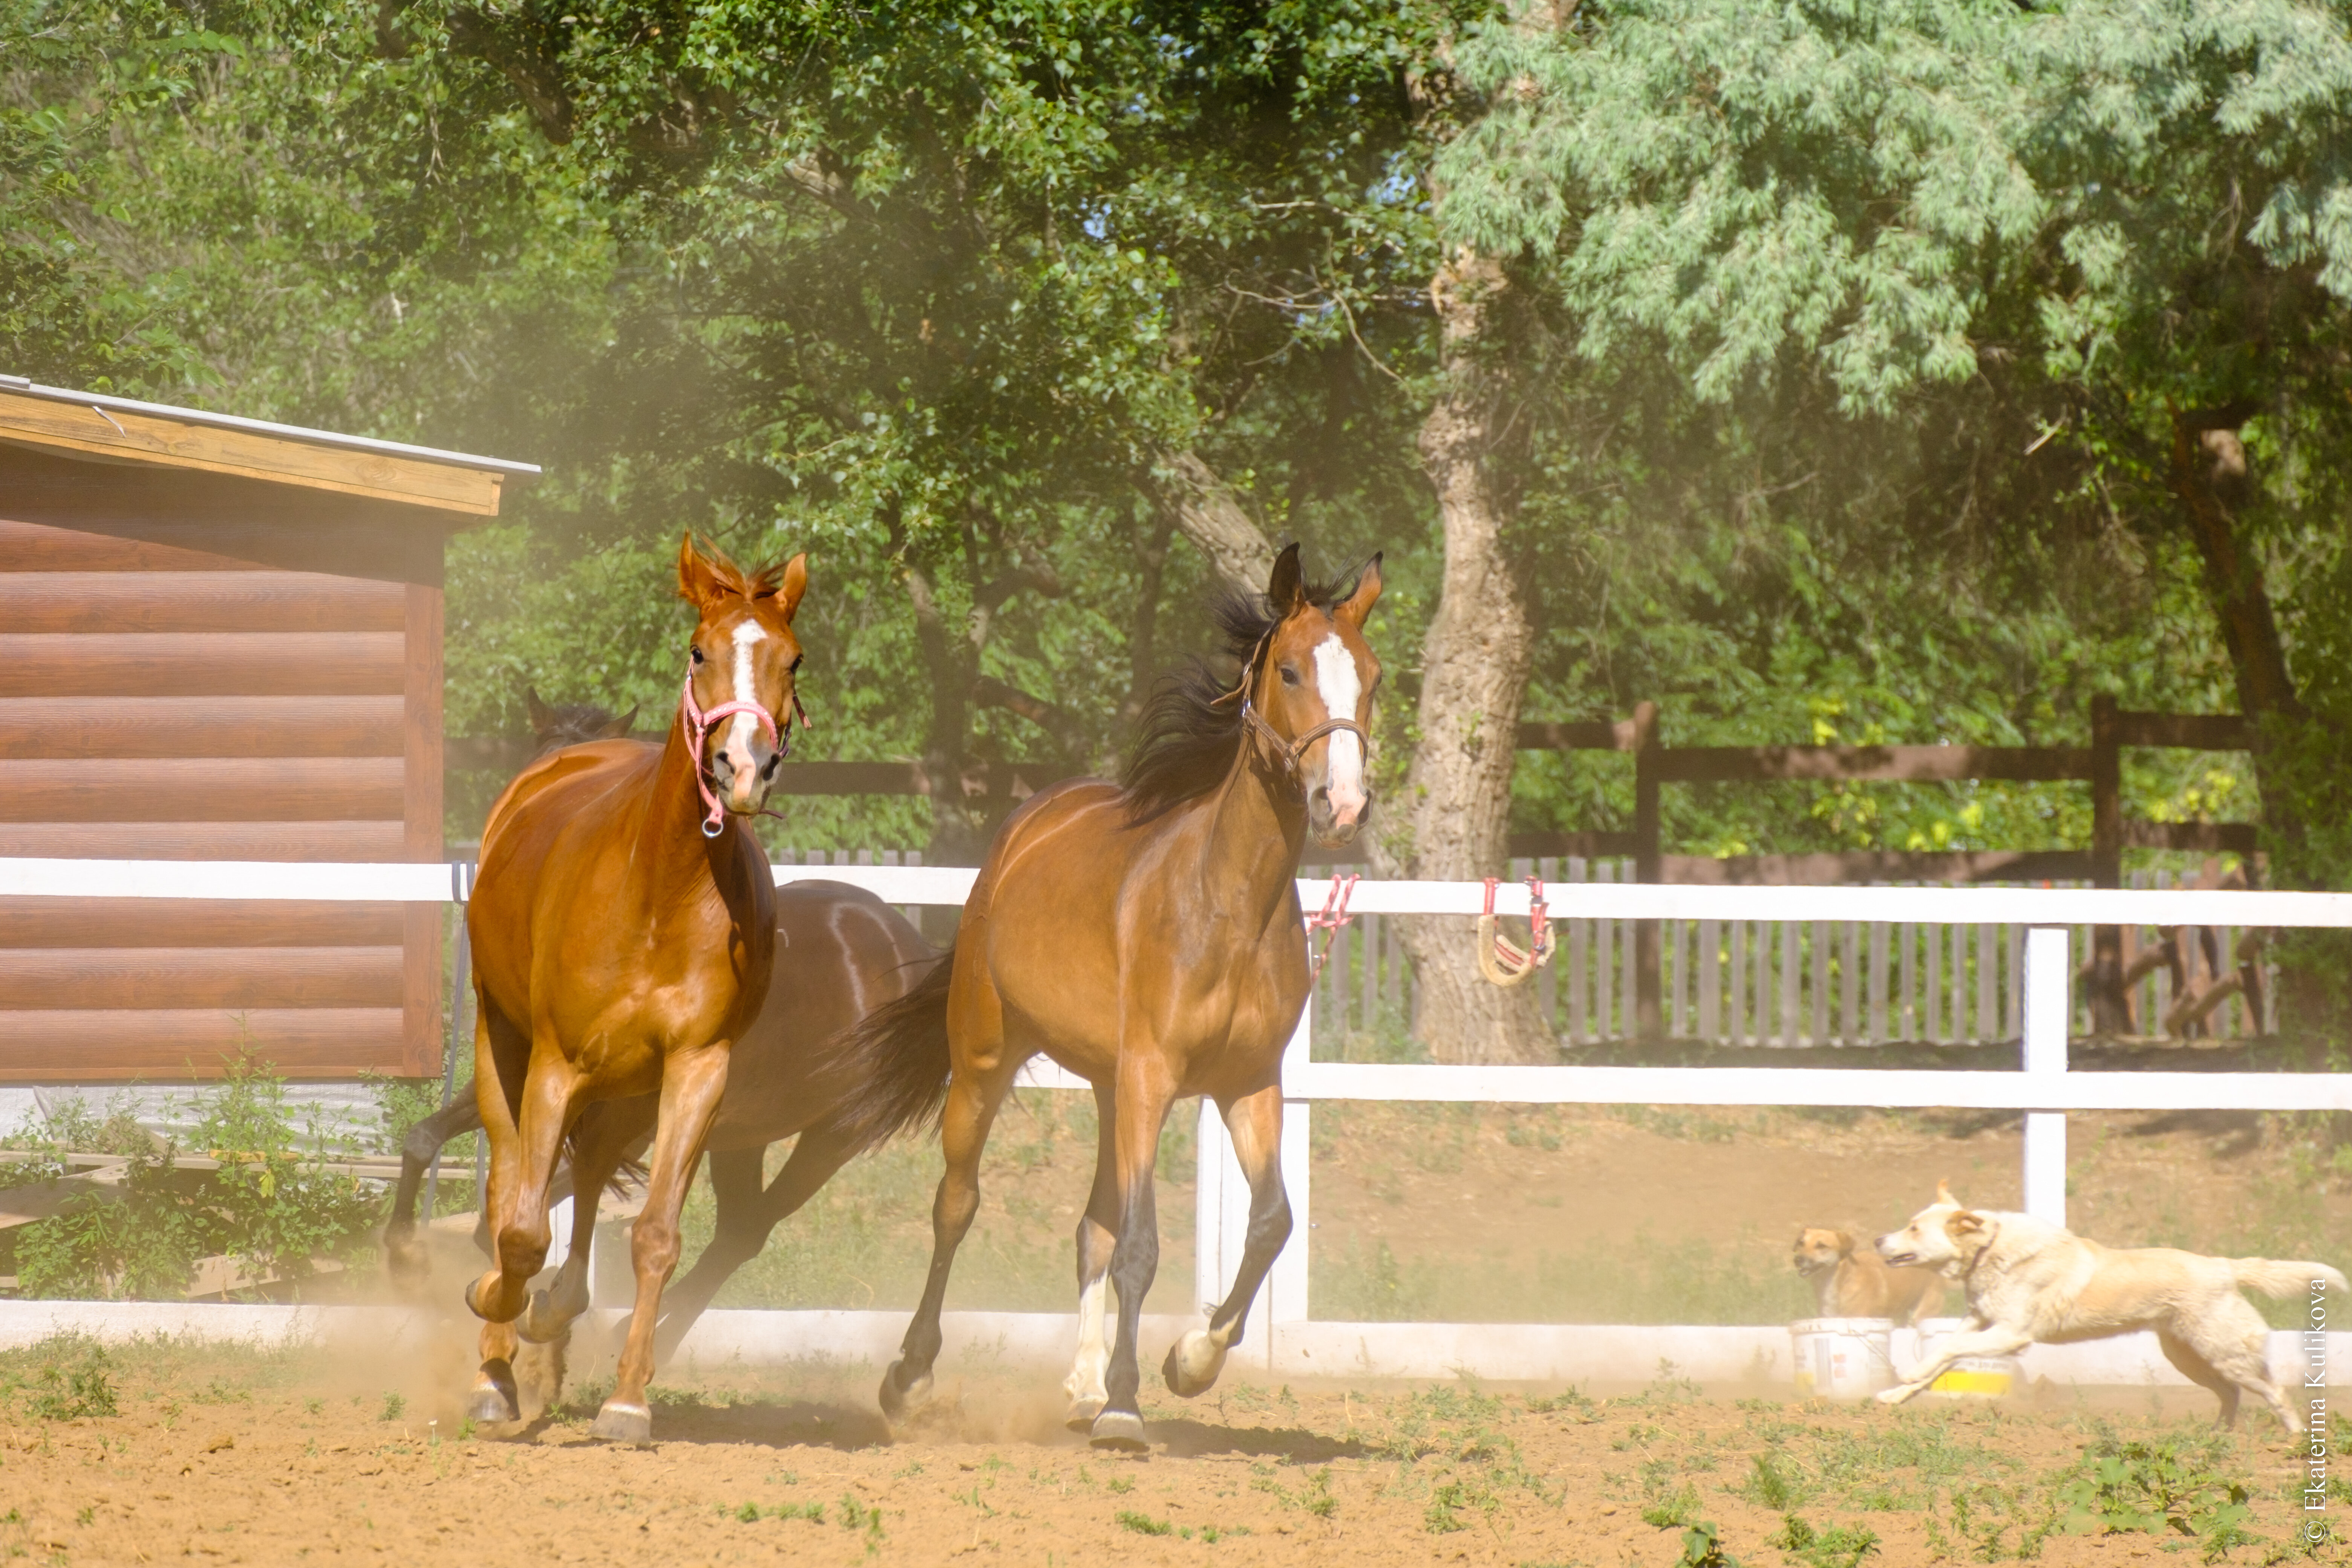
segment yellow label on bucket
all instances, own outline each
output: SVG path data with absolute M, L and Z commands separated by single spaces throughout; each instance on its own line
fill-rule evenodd
M 1956 1396 L 2001 1398 L 2009 1395 L 2011 1386 L 2011 1375 L 2005 1372 L 1956 1369 L 1945 1373 L 1937 1378 L 1929 1391 L 1934 1394 Z

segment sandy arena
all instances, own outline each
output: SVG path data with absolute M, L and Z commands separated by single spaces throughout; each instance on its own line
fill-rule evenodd
M 648 1450 L 607 1447 L 585 1436 L 600 1384 L 577 1384 L 554 1414 L 500 1441 L 460 1429 L 463 1349 L 453 1342 L 436 1367 L 368 1367 L 347 1356 L 149 1343 L 96 1351 L 84 1342 L 0 1354 L 0 1556 L 63 1564 L 145 1563 L 194 1557 L 228 1563 L 1262 1563 L 1589 1564 L 1936 1563 L 2032 1558 L 2054 1565 L 2136 1561 L 2190 1551 L 2213 1563 L 2336 1562 L 2352 1488 L 2335 1480 L 2321 1512 L 2301 1511 L 2302 1467 L 2274 1431 L 2214 1436 L 2209 1398 L 2193 1391 L 2054 1394 L 1997 1406 L 1840 1407 L 1663 1380 L 1608 1394 L 1451 1385 L 1264 1388 L 1240 1378 L 1189 1406 L 1145 1389 L 1155 1447 L 1146 1458 L 1106 1458 L 1060 1428 L 1055 1377 L 942 1365 L 947 1410 L 910 1440 L 892 1443 L 873 1409 L 873 1368 L 735 1373 L 656 1386 L 656 1445 Z M 2116 1459 L 2104 1489 L 2084 1452 L 2102 1444 Z M 2095 1533 L 2134 1506 L 2143 1528 Z M 1696 1521 L 1716 1527 L 1721 1556 L 1706 1558 Z M 110 1397 L 116 1415 L 74 1414 Z

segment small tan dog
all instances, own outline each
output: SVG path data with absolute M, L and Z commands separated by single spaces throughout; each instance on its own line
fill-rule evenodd
M 2009 1355 L 2036 1342 L 2068 1342 L 2151 1330 L 2171 1365 L 2220 1398 L 2221 1425 L 2233 1426 L 2242 1392 L 2263 1399 L 2293 1436 L 2304 1426 L 2268 1373 L 2265 1321 L 2239 1291 L 2246 1287 L 2280 1299 L 2352 1289 L 2339 1270 L 2317 1262 L 2216 1258 L 2169 1248 L 2112 1249 L 2022 1213 L 1968 1210 L 1939 1183 L 1937 1202 L 1916 1215 L 1904 1229 L 1877 1238 L 1875 1249 L 1890 1266 L 1929 1266 L 1964 1285 L 1969 1313 L 1966 1330 L 1945 1340 L 1907 1381 L 1875 1395 L 1890 1405 L 1914 1398 L 1960 1357 Z
M 1914 1325 L 1935 1313 L 1944 1296 L 1940 1276 L 1927 1268 L 1890 1268 L 1861 1237 L 1845 1229 L 1803 1227 L 1794 1246 L 1792 1260 L 1797 1272 L 1815 1282 L 1820 1317 L 1889 1319 Z

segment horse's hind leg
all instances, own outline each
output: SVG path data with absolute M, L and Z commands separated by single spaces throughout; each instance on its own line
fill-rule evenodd
M 1076 1241 L 1079 1305 L 1078 1346 L 1073 1368 L 1064 1385 L 1071 1402 L 1065 1423 L 1072 1430 L 1089 1431 L 1108 1403 L 1106 1381 L 1111 1349 L 1107 1310 L 1110 1271 L 1119 1217 L 1116 1166 L 1116 1096 L 1110 1085 L 1096 1085 L 1095 1093 L 1099 1130 L 1097 1170 L 1088 1203 L 1078 1222 Z
M 482 1127 L 474 1084 L 468 1082 L 463 1093 L 435 1113 L 411 1126 L 403 1141 L 401 1173 L 383 1238 L 388 1270 L 395 1279 L 419 1280 L 429 1273 L 429 1257 L 416 1233 L 419 1194 L 426 1170 L 448 1141 Z
M 887 1372 L 877 1396 L 882 1413 L 892 1426 L 899 1425 L 929 1401 L 931 1392 L 931 1371 L 943 1342 L 939 1320 L 954 1257 L 979 1208 L 978 1167 L 992 1121 L 1013 1075 L 1007 1053 L 998 1048 L 992 1072 L 969 1073 L 959 1060 L 941 1115 L 941 1146 L 945 1168 L 933 1204 L 934 1251 L 922 1297 L 902 1342 L 902 1355 Z
M 1180 1396 L 1192 1397 L 1208 1390 L 1218 1378 L 1230 1348 L 1242 1341 L 1247 1312 L 1273 1262 L 1290 1235 L 1292 1222 L 1279 1162 L 1282 1113 L 1281 1090 L 1276 1084 L 1222 1107 L 1236 1154 L 1251 1185 L 1251 1212 L 1244 1255 L 1232 1292 L 1217 1309 L 1206 1330 L 1188 1331 L 1171 1349 L 1162 1368 L 1167 1386 Z
M 775 1226 L 797 1211 L 851 1156 L 842 1142 L 812 1129 L 802 1133 L 786 1163 L 772 1183 L 762 1188 L 764 1148 L 713 1152 L 709 1158 L 716 1206 L 714 1236 L 688 1272 L 665 1290 L 663 1320 L 656 1337 L 656 1363 L 666 1362 L 731 1275 L 761 1250 Z
M 710 1123 L 725 1090 L 732 1041 L 721 1040 L 694 1050 L 675 1052 L 665 1060 L 645 1207 L 633 1231 L 632 1250 L 636 1292 L 626 1340 L 620 1357 L 614 1393 L 603 1405 L 591 1432 L 608 1440 L 644 1443 L 652 1436 L 646 1390 L 654 1367 L 654 1341 L 663 1289 L 678 1258 L 678 1219 Z
M 1114 1174 L 1118 1194 L 1118 1223 L 1109 1274 L 1118 1294 L 1118 1320 L 1106 1375 L 1107 1405 L 1090 1427 L 1090 1440 L 1097 1447 L 1139 1451 L 1148 1447 L 1139 1405 L 1139 1379 L 1137 1348 L 1141 1306 L 1156 1274 L 1159 1249 L 1153 1178 L 1160 1135 L 1173 1093 L 1154 1042 L 1123 1037 L 1116 1097 Z

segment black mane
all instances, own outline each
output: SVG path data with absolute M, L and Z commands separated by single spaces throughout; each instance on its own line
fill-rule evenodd
M 1235 674 L 1222 677 L 1207 660 L 1196 658 L 1157 681 L 1140 721 L 1138 739 L 1120 780 L 1130 825 L 1146 823 L 1219 785 L 1232 769 L 1244 729 L 1240 700 L 1219 701 L 1233 690 L 1257 646 L 1283 619 L 1264 595 L 1223 587 L 1211 596 L 1207 608 L 1223 638 L 1223 660 L 1233 665 Z M 1331 583 L 1306 583 L 1304 592 L 1312 605 L 1326 610 L 1352 592 L 1352 581 L 1344 586 Z

